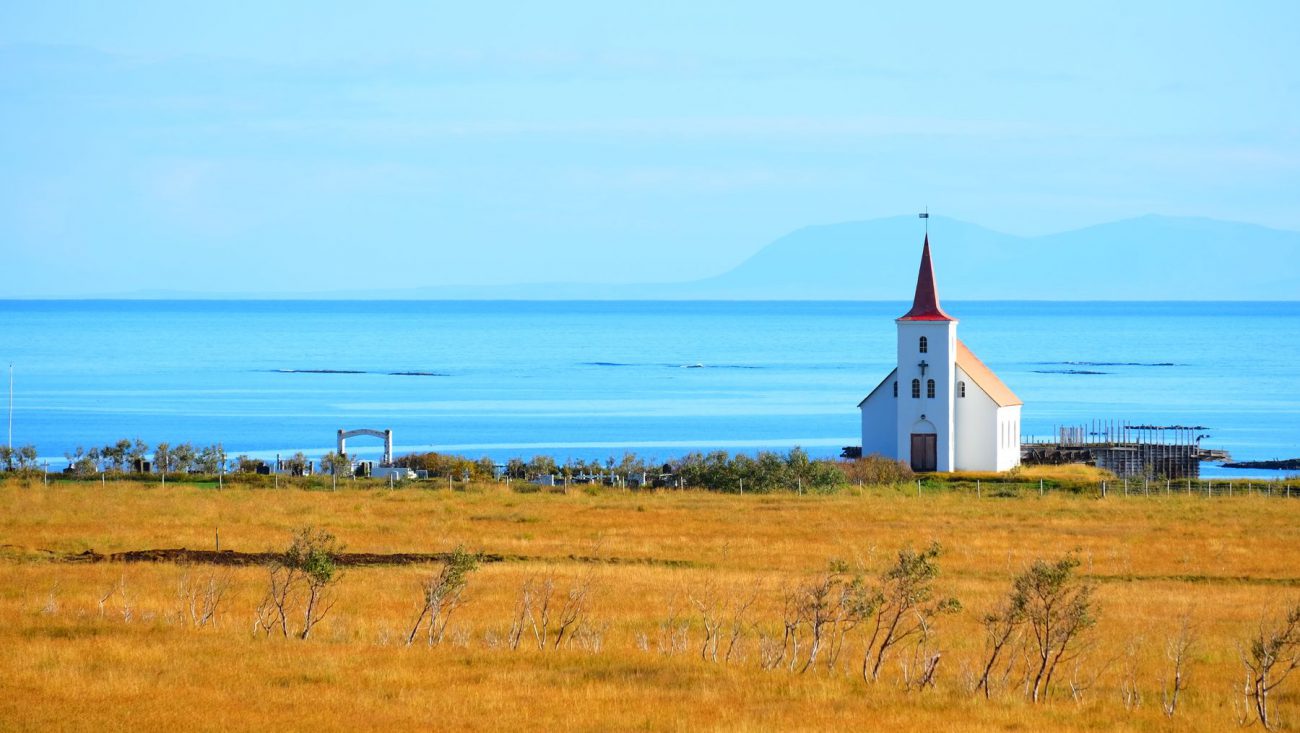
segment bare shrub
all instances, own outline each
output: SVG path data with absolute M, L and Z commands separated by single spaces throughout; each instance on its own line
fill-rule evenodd
M 683 613 L 683 608 L 674 600 L 669 603 L 667 616 L 658 624 L 656 640 L 656 651 L 662 655 L 675 655 L 685 653 L 689 643 L 690 620 Z
M 752 587 L 747 590 L 739 586 L 723 590 L 710 580 L 687 596 L 700 615 L 704 637 L 700 650 L 701 660 L 717 662 L 721 648 L 723 663 L 731 661 L 746 630 L 746 615 L 757 598 L 758 590 Z M 685 630 L 690 623 L 683 624 L 676 620 L 670 620 L 670 625 L 682 636 L 684 645 Z
M 124 622 L 128 623 L 134 618 L 134 611 L 127 589 L 125 575 L 122 575 L 98 600 L 99 615 L 105 617 L 108 601 L 117 596 L 120 606 L 120 612 Z
M 231 586 L 229 574 L 211 571 L 203 578 L 197 580 L 188 568 L 183 571 L 178 583 L 177 594 L 182 607 L 181 612 L 182 617 L 188 617 L 190 624 L 197 628 L 202 628 L 210 623 L 217 627 L 217 609 Z
M 900 658 L 900 665 L 904 690 L 924 690 L 934 687 L 939 663 L 943 654 L 932 646 L 933 631 L 927 618 L 919 618 L 920 632 L 916 635 L 911 654 Z
M 806 629 L 808 648 L 803 663 L 799 664 L 798 643 L 792 644 L 791 670 L 797 668 L 802 674 L 816 665 L 824 649 L 827 653 L 825 665 L 832 670 L 843 648 L 845 636 L 873 613 L 880 603 L 880 594 L 869 590 L 860 574 L 850 576 L 845 563 L 832 561 L 827 571 L 815 579 L 798 587 L 786 605 L 794 613 L 796 623 L 789 627 L 796 643 L 800 631 Z
M 60 606 L 58 598 L 59 585 L 56 581 L 51 587 L 41 608 L 41 613 L 45 615 L 55 615 L 59 610 Z
M 1138 656 L 1144 640 L 1139 636 L 1130 640 L 1125 649 L 1123 666 L 1119 688 L 1121 701 L 1127 711 L 1131 712 L 1141 707 L 1143 700 L 1143 696 L 1138 680 Z
M 554 575 L 541 578 L 529 578 L 524 582 L 516 608 L 509 641 L 511 649 L 517 649 L 526 631 L 530 631 L 539 650 L 555 649 L 572 642 L 574 634 L 581 630 L 588 620 L 590 598 L 594 584 L 589 575 L 580 578 L 562 594 L 557 594 Z
M 1271 702 L 1272 694 L 1300 664 L 1300 601 L 1292 604 L 1281 620 L 1262 620 L 1255 631 L 1245 643 L 1238 646 L 1239 656 L 1245 671 L 1245 680 L 1242 690 L 1244 708 L 1241 712 L 1240 722 L 1244 725 L 1257 721 L 1267 730 L 1273 730 L 1281 724 L 1279 712 Z
M 1180 696 L 1187 686 L 1186 669 L 1193 648 L 1196 642 L 1195 632 L 1191 623 L 1190 614 L 1185 614 L 1181 619 L 1178 632 L 1172 637 L 1166 640 L 1165 653 L 1168 662 L 1167 675 L 1161 679 L 1161 703 L 1164 714 L 1171 718 L 1176 712 Z

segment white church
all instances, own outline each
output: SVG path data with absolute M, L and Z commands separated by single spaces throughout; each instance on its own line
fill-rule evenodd
M 936 289 L 927 234 L 925 240 L 912 309 L 897 320 L 897 366 L 860 404 L 863 455 L 878 454 L 906 462 L 916 471 L 1006 471 L 1020 464 L 1020 421 L 1022 401 L 956 337 L 957 321 L 941 308 Z

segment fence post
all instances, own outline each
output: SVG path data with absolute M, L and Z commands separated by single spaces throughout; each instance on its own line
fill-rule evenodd
M 1040 480 L 1040 499 L 1044 494 L 1044 481 L 1041 477 Z
M 919 479 L 917 479 L 916 481 L 917 495 L 919 499 L 921 496 L 921 483 Z

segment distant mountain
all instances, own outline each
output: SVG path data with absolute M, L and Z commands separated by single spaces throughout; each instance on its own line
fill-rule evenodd
M 930 218 L 930 235 L 941 298 L 956 300 L 1300 300 L 1300 233 L 1235 222 L 1150 215 L 1051 235 L 1022 237 L 1000 233 L 966 222 L 940 217 Z M 805 227 L 779 238 L 731 270 L 714 277 L 688 282 L 631 284 L 579 283 L 546 283 L 488 286 L 443 286 L 402 290 L 374 290 L 299 294 L 295 298 L 420 299 L 738 299 L 905 300 L 910 298 L 918 266 L 923 227 L 915 215 Z M 133 297 L 185 297 L 184 293 L 140 293 Z
M 1241 223 L 1151 215 L 1052 235 L 1025 238 L 999 233 L 965 222 L 937 217 L 930 219 L 930 237 L 941 296 L 949 299 L 1138 300 L 1196 299 L 1259 300 L 1300 300 L 1300 234 Z M 691 284 L 699 293 L 718 298 L 793 298 L 895 300 L 909 297 L 919 258 L 922 229 L 917 219 L 911 216 L 803 228 L 778 239 L 728 273 Z

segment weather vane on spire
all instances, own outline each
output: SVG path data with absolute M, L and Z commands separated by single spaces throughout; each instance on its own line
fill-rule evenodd
M 925 233 L 928 238 L 928 221 L 929 217 L 928 210 L 928 206 L 926 206 L 924 211 L 918 214 L 918 218 L 925 220 Z

